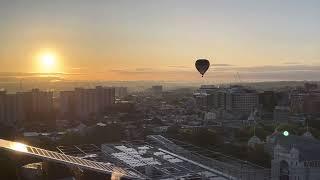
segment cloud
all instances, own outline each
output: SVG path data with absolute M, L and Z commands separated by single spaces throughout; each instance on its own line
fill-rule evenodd
M 139 72 L 152 71 L 154 69 L 150 68 L 137 68 L 135 69 L 138 73 Z
M 71 67 L 70 70 L 75 71 L 84 70 L 88 70 L 88 68 L 86 67 Z
M 27 72 L 0 72 L 0 77 L 5 78 L 20 78 L 37 77 L 58 77 L 62 76 L 77 75 L 83 75 L 85 74 L 79 73 L 67 73 L 63 72 L 51 73 L 45 73 Z
M 139 74 L 140 73 L 150 73 L 149 71 L 145 71 L 145 70 L 142 71 L 138 69 L 138 72 L 137 69 L 131 69 L 133 70 L 129 69 L 112 69 L 107 71 L 109 72 L 123 74 L 128 74 L 135 73 Z
M 39 78 L 45 80 L 50 79 L 54 80 L 65 79 L 75 79 L 90 80 L 94 79 L 105 80 L 171 80 L 177 80 L 182 82 L 187 81 L 199 81 L 206 80 L 216 82 L 231 82 L 235 81 L 234 74 L 239 73 L 242 81 L 268 81 L 291 80 L 320 80 L 320 65 L 289 65 L 267 66 L 261 66 L 243 67 L 228 65 L 222 65 L 224 66 L 212 67 L 205 73 L 205 78 L 201 79 L 199 74 L 195 68 L 188 68 L 184 66 L 179 68 L 175 67 L 171 68 L 165 67 L 153 67 L 155 68 L 145 67 L 131 68 L 127 67 L 123 68 L 104 70 L 106 71 L 100 72 L 72 73 L 63 72 L 55 73 L 16 72 L 0 72 L 0 81 L 6 82 L 10 80 L 31 79 Z
M 172 65 L 167 67 L 172 68 L 177 68 L 186 69 L 191 67 L 186 66 Z
M 214 69 L 211 71 L 226 72 L 247 72 L 251 73 L 256 72 L 254 73 L 269 72 L 280 72 L 278 71 L 285 72 L 285 71 L 289 72 L 296 71 L 294 72 L 301 71 L 320 71 L 320 65 L 285 65 L 271 66 L 265 65 L 267 66 L 260 66 L 242 67 L 227 67 L 229 66 L 223 67 L 214 67 L 210 69 Z
M 205 75 L 206 80 L 219 81 L 235 81 L 234 77 L 235 73 L 239 73 L 242 81 L 265 81 L 294 80 L 320 80 L 320 66 L 302 65 L 281 65 L 277 66 L 259 66 L 245 67 L 225 66 L 214 68 L 210 68 Z M 154 69 L 146 71 L 138 71 L 135 69 L 120 69 L 111 71 L 117 75 L 117 76 L 126 79 L 151 80 L 169 80 L 192 81 L 200 81 L 199 77 L 199 73 L 195 70 L 191 69 L 182 70 L 160 69 Z
M 300 65 L 302 63 L 298 62 L 285 62 L 282 64 L 289 65 Z
M 320 65 L 313 65 L 315 66 L 309 65 L 281 65 L 277 66 L 263 66 L 241 67 L 234 67 L 230 68 L 226 67 L 222 68 L 218 68 L 218 70 L 212 70 L 215 71 L 220 75 L 229 75 L 231 79 L 235 79 L 231 77 L 236 73 L 239 73 L 242 80 L 245 81 L 271 81 L 288 80 L 293 81 L 308 80 L 312 80 L 316 81 L 320 80 Z M 214 76 L 211 77 L 214 78 Z
M 35 76 L 43 76 L 48 75 L 55 76 L 63 74 L 61 73 L 42 73 L 26 72 L 0 72 L 0 76 L 3 77 L 20 77 Z
M 222 67 L 226 67 L 233 66 L 235 65 L 229 64 L 225 64 L 221 63 L 223 64 L 211 64 L 211 66 Z
M 131 73 L 138 73 L 136 74 L 143 73 L 152 73 L 158 71 L 158 70 L 152 68 L 148 68 L 142 67 L 144 68 L 131 68 L 133 69 L 128 68 L 112 69 L 107 70 L 107 72 L 120 73 L 130 74 Z
M 310 80 L 315 81 L 319 81 L 320 73 L 320 71 L 278 71 L 276 72 L 248 72 L 240 73 L 241 79 L 245 81 L 259 81 L 263 80 L 272 81 L 286 80 L 295 81 Z
M 289 71 L 320 71 L 320 66 L 304 65 L 283 65 L 281 66 L 260 66 L 246 67 L 242 67 L 234 68 L 235 70 L 240 71 L 258 72 L 266 72 Z

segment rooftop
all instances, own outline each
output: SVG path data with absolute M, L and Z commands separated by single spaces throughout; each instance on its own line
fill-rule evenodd
M 206 166 L 198 162 L 179 155 L 163 147 L 148 142 L 136 141 L 134 142 L 125 142 L 117 144 L 102 144 L 100 148 L 95 145 L 67 146 L 58 146 L 59 151 L 66 154 L 103 162 L 106 161 L 116 165 L 117 166 L 134 172 L 149 179 L 175 179 L 180 178 L 191 179 L 205 177 L 214 180 L 224 180 L 228 178 L 219 171 Z
M 278 144 L 280 145 L 289 151 L 292 147 L 293 147 L 299 150 L 300 154 L 300 160 L 320 160 L 320 153 L 319 155 L 320 147 L 320 141 L 314 138 L 312 138 L 308 136 L 301 136 L 293 135 L 285 136 L 281 133 L 277 133 L 271 138 L 275 138 L 275 140 L 274 144 Z

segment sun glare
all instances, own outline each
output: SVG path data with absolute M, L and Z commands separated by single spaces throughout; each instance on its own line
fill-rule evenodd
M 13 150 L 21 152 L 27 152 L 27 145 L 21 143 L 15 142 L 11 145 L 10 149 L 11 148 Z
M 44 54 L 41 58 L 41 60 L 44 66 L 49 66 L 49 67 L 54 65 L 55 58 L 53 54 Z
M 39 55 L 39 71 L 43 73 L 52 73 L 57 72 L 57 57 L 55 53 L 51 52 L 47 52 Z

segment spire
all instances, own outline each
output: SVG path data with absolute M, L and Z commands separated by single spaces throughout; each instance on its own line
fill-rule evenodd
M 259 137 L 256 136 L 256 127 L 254 124 L 253 130 L 254 134 L 248 141 L 248 146 L 254 148 L 255 148 L 256 143 L 257 144 L 261 144 L 262 142 Z
M 303 135 L 304 137 L 308 137 L 313 138 L 313 136 L 309 130 L 308 120 L 307 122 L 306 120 L 306 124 L 307 130 Z
M 278 127 L 280 126 L 276 126 L 274 132 L 274 133 L 278 133 Z

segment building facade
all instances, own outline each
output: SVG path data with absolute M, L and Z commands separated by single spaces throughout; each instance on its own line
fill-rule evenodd
M 208 108 L 221 109 L 225 110 L 226 108 L 226 91 L 224 90 L 215 90 L 217 91 L 212 91 L 208 92 L 207 100 Z
M 53 111 L 53 92 L 49 91 L 41 91 L 38 89 L 34 89 L 30 91 L 32 92 L 26 92 L 25 95 L 27 96 L 31 96 L 31 111 L 36 113 L 40 112 L 49 113 Z
M 14 94 L 7 94 L 4 90 L 0 94 L 0 122 L 10 125 L 14 125 L 18 123 L 26 123 L 30 121 L 34 121 L 47 119 L 53 111 L 53 93 L 46 91 L 41 91 L 38 89 L 34 89 L 27 92 L 18 92 Z
M 115 96 L 118 98 L 122 98 L 127 96 L 128 94 L 128 88 L 126 87 L 115 87 Z
M 74 91 L 62 91 L 60 92 L 59 103 L 59 112 L 61 117 L 64 118 L 73 118 L 75 114 L 75 95 Z
M 194 95 L 194 96 L 198 102 L 204 98 L 206 99 L 202 104 L 206 104 L 206 109 L 226 110 L 232 112 L 230 113 L 249 115 L 253 110 L 259 106 L 259 95 L 257 91 L 247 89 L 241 86 L 233 86 L 229 88 L 218 88 L 212 85 L 207 85 L 205 86 L 201 86 L 198 91 Z
M 286 106 L 276 106 L 273 113 L 274 121 L 277 122 L 283 122 L 287 123 L 289 121 L 289 117 L 291 113 L 290 111 L 290 107 Z
M 274 112 L 273 111 L 276 105 L 278 100 L 275 93 L 272 91 L 265 91 L 259 94 L 259 104 L 261 104 L 264 111 L 270 112 Z
M 0 94 L 0 123 L 4 123 L 6 122 L 5 113 L 6 99 L 5 101 L 6 97 L 6 93 L 5 91 L 1 91 Z
M 293 114 L 299 114 L 304 112 L 303 105 L 305 101 L 305 99 L 307 95 L 306 93 L 301 93 L 297 92 L 299 93 L 291 93 L 289 97 L 290 103 L 290 109 Z
M 60 112 L 64 115 L 70 114 L 79 119 L 85 120 L 93 116 L 98 116 L 102 114 L 106 111 L 108 107 L 112 106 L 115 102 L 115 88 L 98 86 L 94 89 L 77 88 L 73 91 L 64 91 L 60 92 Z
M 271 163 L 271 180 L 316 180 L 320 179 L 320 154 L 319 156 L 320 148 L 320 141 L 313 138 L 309 131 L 302 136 L 290 135 L 286 137 L 281 134 L 278 134 L 271 139 L 275 140 L 271 143 L 274 145 L 273 152 L 273 159 Z
M 304 113 L 309 114 L 320 114 L 320 92 L 312 92 L 314 93 L 309 93 L 305 98 L 304 102 L 303 103 L 303 107 Z
M 257 92 L 252 90 L 245 89 L 241 87 L 235 87 L 228 89 L 226 96 L 226 110 L 241 114 L 249 115 L 254 109 L 258 107 L 259 103 L 259 96 Z

